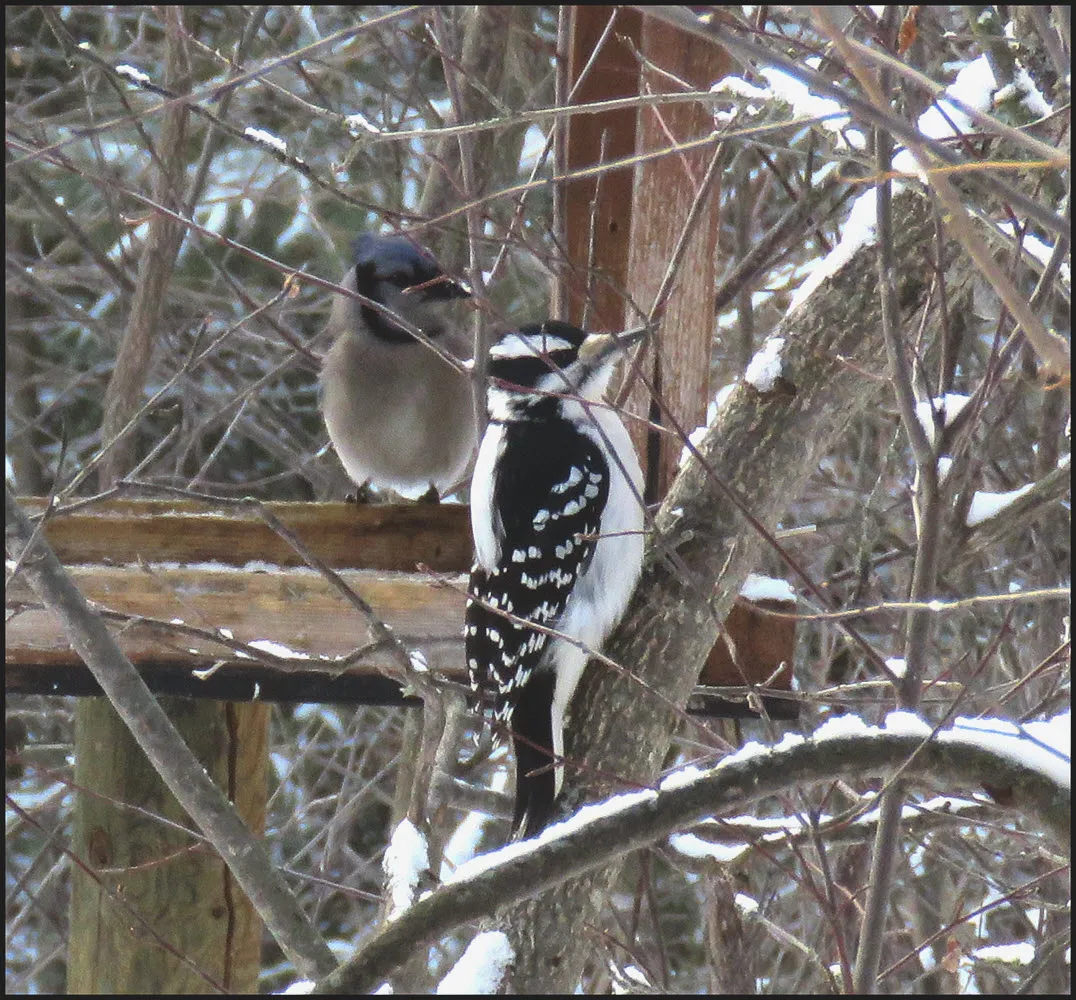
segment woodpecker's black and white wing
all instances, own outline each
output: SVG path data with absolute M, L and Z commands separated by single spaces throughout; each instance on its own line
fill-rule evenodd
M 597 447 L 588 441 L 572 441 L 572 448 L 560 447 L 546 428 L 524 422 L 503 427 L 504 448 L 494 474 L 493 497 L 497 559 L 490 570 L 477 561 L 472 570 L 466 634 L 467 656 L 472 687 L 500 722 L 510 722 L 521 689 L 539 663 L 551 636 L 527 626 L 531 622 L 553 629 L 594 550 L 608 493 L 608 467 Z
M 471 684 L 479 700 L 511 735 L 516 763 L 516 799 L 513 835 L 527 837 L 539 832 L 550 819 L 563 777 L 564 723 L 590 651 L 598 649 L 624 610 L 639 574 L 642 552 L 641 474 L 629 436 L 615 412 L 600 403 L 620 346 L 610 335 L 591 335 L 566 323 L 549 321 L 507 334 L 491 350 L 487 399 L 490 421 L 480 447 L 472 481 L 471 516 L 476 555 L 466 615 L 465 646 Z
M 574 588 L 593 555 L 609 490 L 609 469 L 597 445 L 572 433 L 567 424 L 560 433 L 548 424 L 524 421 L 496 428 L 494 442 L 482 445 L 500 452 L 493 475 L 490 529 L 498 559 L 489 569 L 477 561 L 472 571 L 466 615 L 466 653 L 471 685 L 480 701 L 512 734 L 517 763 L 516 830 L 540 802 L 545 814 L 553 804 L 555 780 L 552 768 L 553 722 L 550 712 L 556 680 L 554 665 L 545 654 L 554 638 L 530 624 L 556 629 Z

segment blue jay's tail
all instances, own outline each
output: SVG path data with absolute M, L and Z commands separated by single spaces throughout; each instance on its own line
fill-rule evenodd
M 542 831 L 552 816 L 555 794 L 555 775 L 553 765 L 552 709 L 555 683 L 553 670 L 541 669 L 533 672 L 524 685 L 512 715 L 511 727 L 516 763 L 516 788 L 512 832 L 513 840 L 522 840 L 536 835 Z

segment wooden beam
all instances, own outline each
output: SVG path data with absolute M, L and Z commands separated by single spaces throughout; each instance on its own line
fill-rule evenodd
M 287 542 L 268 527 L 253 504 L 228 506 L 189 500 L 122 499 L 105 501 L 50 518 L 45 535 L 63 563 L 121 564 L 130 562 L 215 563 L 241 567 L 252 561 L 282 567 L 303 566 L 303 560 Z M 472 556 L 468 509 L 457 504 L 366 505 L 343 503 L 267 502 L 261 505 L 299 536 L 300 540 L 331 568 L 354 568 L 416 572 L 420 563 L 437 572 L 468 572 Z M 46 509 L 43 498 L 19 498 L 19 502 L 30 514 Z
M 414 704 L 394 659 L 382 648 L 372 647 L 367 621 L 323 575 L 303 565 L 297 553 L 269 528 L 252 507 L 219 507 L 190 501 L 110 500 L 49 519 L 44 532 L 82 593 L 110 617 L 120 646 L 154 692 L 208 699 L 394 704 Z M 421 650 L 432 669 L 465 684 L 462 625 L 471 547 L 468 508 L 419 504 L 372 506 L 329 503 L 271 503 L 264 505 L 286 525 L 388 624 L 409 650 Z M 69 645 L 58 621 L 38 604 L 32 591 L 17 576 L 6 590 L 5 692 L 88 696 L 101 694 L 95 680 Z M 791 662 L 794 625 L 745 613 L 751 604 L 742 600 L 728 622 L 748 678 L 716 659 L 729 656 L 721 640 L 704 683 L 737 685 L 766 680 L 781 661 Z M 19 500 L 29 512 L 45 510 L 43 498 Z M 783 636 L 776 648 L 763 650 L 755 638 Z M 742 633 L 744 621 L 750 621 L 755 639 Z M 787 670 L 774 686 L 788 688 Z
M 371 645 L 368 622 L 323 575 L 301 564 L 300 556 L 250 508 L 215 507 L 205 503 L 124 500 L 104 502 L 49 520 L 44 531 L 83 594 L 111 616 L 120 646 L 155 691 L 213 698 L 406 703 L 397 681 L 399 670 L 390 654 L 379 648 L 343 669 L 339 660 Z M 358 506 L 351 504 L 274 503 L 265 505 L 372 607 L 409 648 L 422 651 L 431 667 L 463 680 L 461 629 L 471 547 L 467 508 L 447 505 Z M 5 640 L 5 691 L 85 695 L 100 693 L 52 615 L 39 607 L 30 590 L 17 577 L 6 590 L 8 618 Z M 249 649 L 247 659 L 226 641 L 259 645 L 276 656 Z M 30 510 L 45 508 L 43 499 L 20 500 Z M 217 667 L 205 681 L 193 673 Z
M 631 231 L 633 171 L 628 166 L 596 177 L 567 181 L 564 189 L 567 262 L 565 274 L 567 313 L 561 317 L 591 330 L 619 330 L 622 319 Z M 630 8 L 599 5 L 571 6 L 569 88 L 574 87 L 589 62 L 589 73 L 576 90 L 572 104 L 585 104 L 638 95 L 640 66 L 632 47 L 638 47 L 642 17 Z M 564 169 L 570 172 L 629 157 L 635 150 L 636 111 L 631 107 L 570 119 Z M 612 17 L 614 26 L 600 49 L 595 50 Z
M 694 209 L 695 222 L 673 285 L 655 313 L 661 321 L 660 334 L 645 354 L 645 366 L 651 383 L 673 419 L 687 433 L 704 422 L 710 398 L 710 372 L 715 320 L 714 310 L 719 222 L 720 181 L 705 189 L 703 182 L 717 149 L 715 145 L 639 164 L 634 172 L 631 246 L 627 282 L 637 305 L 646 313 L 653 311 L 668 268 Z M 642 51 L 648 62 L 641 75 L 645 93 L 677 92 L 681 88 L 674 80 L 703 92 L 729 72 L 730 60 L 719 46 L 648 17 L 643 20 Z M 712 110 L 701 103 L 679 103 L 639 108 L 636 152 L 641 155 L 713 134 Z M 647 479 L 646 499 L 651 504 L 663 498 L 676 474 L 683 441 L 634 421 L 628 426 L 644 463 Z M 667 423 L 644 385 L 635 385 L 626 408 L 656 424 Z M 623 321 L 626 327 L 638 325 L 642 318 L 627 307 Z

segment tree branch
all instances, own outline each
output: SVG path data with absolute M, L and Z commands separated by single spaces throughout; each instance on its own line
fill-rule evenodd
M 621 625 L 608 644 L 608 655 L 631 670 L 588 670 L 574 696 L 566 756 L 580 768 L 565 775 L 564 811 L 611 790 L 593 775 L 620 775 L 627 787 L 648 786 L 659 772 L 678 716 L 666 705 L 684 706 L 722 623 L 749 572 L 755 570 L 762 543 L 729 499 L 729 493 L 771 531 L 800 493 L 819 462 L 850 422 L 877 398 L 878 381 L 864 374 L 885 371 L 877 281 L 877 248 L 867 242 L 779 325 L 781 375 L 767 392 L 741 383 L 724 403 L 694 456 L 681 471 L 656 519 L 640 584 Z M 612 868 L 560 886 L 540 899 L 523 902 L 509 913 L 506 923 L 517 954 L 514 988 L 520 992 L 572 989 L 589 950 L 576 928 L 596 921 L 600 903 L 617 872 Z M 918 311 L 928 304 L 932 271 L 922 266 L 923 246 L 933 246 L 934 220 L 930 202 L 910 189 L 894 198 L 894 259 L 897 265 L 896 303 L 902 324 L 915 324 Z M 956 248 L 947 243 L 940 269 L 954 263 Z M 950 294 L 959 295 L 962 276 L 949 276 Z M 644 694 L 648 688 L 662 693 L 663 702 Z M 557 974 L 550 978 L 550 961 L 556 962 Z M 569 927 L 562 914 L 576 914 Z
M 720 812 L 741 811 L 759 799 L 841 777 L 852 781 L 900 771 L 902 780 L 927 779 L 949 785 L 976 786 L 984 781 L 1012 783 L 1016 807 L 1038 818 L 1062 846 L 1069 844 L 1071 795 L 1069 785 L 1016 762 L 1012 757 L 947 729 L 925 743 L 920 736 L 877 731 L 802 741 L 776 749 L 738 754 L 683 782 L 666 782 L 671 787 L 625 794 L 619 801 L 599 804 L 531 841 L 514 844 L 490 857 L 489 868 L 481 857 L 460 868 L 454 880 L 418 902 L 373 937 L 349 961 L 317 984 L 314 993 L 370 993 L 418 948 L 436 941 L 449 931 L 469 921 L 494 914 L 519 901 L 605 865 L 631 851 L 646 846 L 691 823 Z M 578 935 L 579 922 L 572 920 L 573 933 Z
M 314 929 L 272 863 L 264 843 L 252 835 L 235 810 L 182 739 L 129 660 L 122 653 L 103 621 L 88 605 L 41 534 L 34 540 L 34 528 L 6 487 L 6 542 L 38 597 L 60 620 L 69 640 L 94 675 L 117 712 L 179 803 L 198 825 L 229 868 L 286 954 L 305 975 L 324 973 L 336 966 L 332 953 Z

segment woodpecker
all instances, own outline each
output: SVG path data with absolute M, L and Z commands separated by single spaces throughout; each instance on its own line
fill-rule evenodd
M 546 825 L 562 785 L 563 730 L 571 699 L 592 650 L 597 651 L 624 611 L 640 574 L 643 551 L 642 473 L 632 443 L 618 415 L 601 401 L 621 351 L 631 341 L 608 334 L 587 334 L 568 323 L 549 321 L 507 333 L 491 348 L 487 400 L 489 423 L 480 445 L 471 485 L 471 519 L 475 550 L 466 609 L 465 645 L 470 684 L 479 701 L 511 735 L 516 761 L 516 795 L 512 829 L 517 840 L 534 835 Z M 536 630 L 532 623 L 560 634 Z
M 324 359 L 321 379 L 323 416 L 331 441 L 349 477 L 361 487 L 371 484 L 411 495 L 432 490 L 439 494 L 463 477 L 474 450 L 476 434 L 469 377 L 380 310 L 339 293 L 334 298 L 329 324 L 337 339 Z M 406 236 L 362 235 L 353 244 L 353 265 L 340 283 L 386 308 L 423 333 L 461 363 L 470 358 L 470 342 L 461 326 L 453 326 L 450 305 L 471 294 L 463 285 L 447 277 L 430 253 Z

